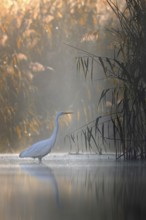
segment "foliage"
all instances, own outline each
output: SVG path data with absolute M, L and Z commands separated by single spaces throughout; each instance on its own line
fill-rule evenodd
M 1 13 L 0 16 L 0 97 L 0 105 L 1 103 L 0 116 L 1 123 L 0 130 L 0 139 L 1 151 L 10 151 L 16 149 L 20 144 L 24 144 L 31 141 L 30 136 L 39 135 L 42 127 L 45 131 L 46 123 L 46 118 L 42 117 L 41 113 L 38 109 L 39 104 L 37 105 L 41 91 L 35 79 L 45 72 L 49 73 L 48 66 L 53 61 L 51 60 L 56 58 L 53 53 L 61 55 L 62 51 L 60 49 L 64 41 L 72 41 L 76 37 L 77 42 L 85 42 L 89 40 L 97 40 L 99 33 L 99 29 L 95 28 L 108 20 L 106 19 L 96 19 L 96 17 L 100 7 L 101 7 L 103 16 L 105 11 L 109 11 L 104 6 L 105 1 L 84 0 L 86 1 L 78 0 L 77 1 L 71 0 L 63 1 L 65 0 L 36 0 L 32 1 L 28 0 L 18 0 L 14 1 L 10 0 L 2 0 L 0 6 Z M 40 97 L 42 106 L 44 106 L 44 101 Z M 96 30 L 91 31 L 91 26 Z
M 121 157 L 125 159 L 146 159 L 146 83 L 145 72 L 146 66 L 145 62 L 146 54 L 146 45 L 145 41 L 146 35 L 146 15 L 145 11 L 146 7 L 146 2 L 143 0 L 126 0 L 124 10 L 120 10 L 116 1 L 108 0 L 107 1 L 118 19 L 120 28 L 110 30 L 116 37 L 113 43 L 114 50 L 114 54 L 113 58 L 97 56 L 84 51 L 85 55 L 77 58 L 77 69 L 84 72 L 85 77 L 86 79 L 87 74 L 91 74 L 91 79 L 93 75 L 93 65 L 96 61 L 102 66 L 106 79 L 112 81 L 112 87 L 107 88 L 102 91 L 98 106 L 107 109 L 107 103 L 110 103 L 109 107 L 109 115 L 103 113 L 101 118 L 95 124 L 96 130 L 104 141 L 103 142 L 104 146 L 111 143 L 114 145 L 117 159 Z M 86 138 L 87 141 L 90 138 Z M 96 137 L 95 133 L 94 137 Z

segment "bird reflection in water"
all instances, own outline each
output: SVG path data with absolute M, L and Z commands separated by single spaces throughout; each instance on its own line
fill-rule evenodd
M 26 163 L 24 164 L 20 164 L 20 166 L 21 170 L 28 174 L 29 175 L 36 178 L 38 180 L 42 182 L 48 183 L 50 185 L 53 192 L 55 196 L 55 200 L 58 207 L 60 207 L 60 199 L 58 187 L 57 181 L 54 174 L 52 169 L 49 167 L 43 164 L 30 164 Z

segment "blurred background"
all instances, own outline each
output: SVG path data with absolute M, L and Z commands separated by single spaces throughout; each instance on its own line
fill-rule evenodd
M 71 116 L 62 118 L 60 125 L 61 128 L 59 142 L 54 150 L 61 151 L 65 150 L 69 151 L 68 146 L 64 145 L 63 140 L 65 135 L 93 120 L 98 116 L 97 105 L 101 92 L 107 85 L 108 81 L 104 79 L 103 70 L 101 66 L 95 63 L 95 67 L 92 74 L 92 81 L 89 74 L 85 77 L 77 71 L 76 57 L 78 57 L 82 51 L 78 50 L 78 48 L 99 56 L 110 56 L 112 50 L 116 43 L 114 34 L 108 29 L 118 26 L 118 21 L 106 0 L 29 0 L 2 0 L 0 4 L 0 9 L 1 13 L 0 18 L 0 123 L 0 152 L 17 152 L 36 141 L 40 139 L 47 138 L 52 131 L 54 118 L 57 111 L 64 111 L 71 110 L 75 113 Z M 124 7 L 121 0 L 118 7 Z M 107 101 L 107 108 L 111 103 Z

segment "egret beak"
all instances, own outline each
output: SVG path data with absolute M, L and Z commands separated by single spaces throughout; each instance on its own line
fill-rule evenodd
M 66 114 L 73 114 L 73 112 L 66 112 Z
M 73 112 L 63 112 L 63 114 L 73 114 Z

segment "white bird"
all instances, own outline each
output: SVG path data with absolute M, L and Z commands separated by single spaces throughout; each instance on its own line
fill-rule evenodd
M 47 154 L 51 152 L 51 150 L 53 147 L 56 141 L 57 136 L 58 132 L 59 124 L 58 120 L 61 115 L 68 114 L 72 114 L 72 112 L 58 112 L 56 115 L 54 129 L 52 135 L 51 134 L 50 138 L 44 140 L 38 141 L 40 142 L 35 143 L 31 146 L 26 149 L 20 153 L 19 157 L 23 158 L 28 157 L 34 158 L 38 158 L 41 163 L 42 158 L 47 155 Z

